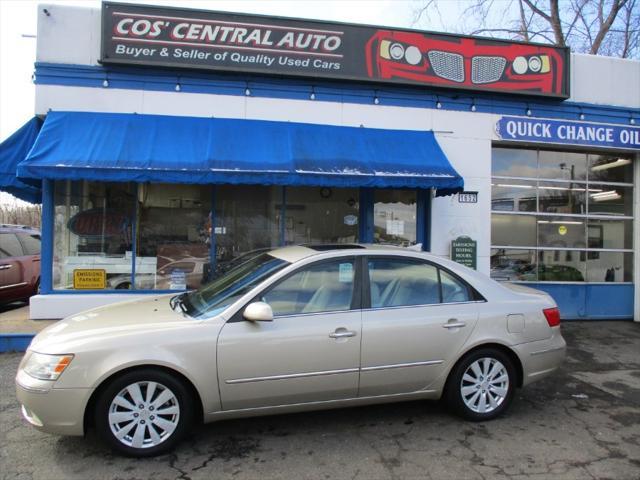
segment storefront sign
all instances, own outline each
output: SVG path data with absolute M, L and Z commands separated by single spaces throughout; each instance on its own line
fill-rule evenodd
M 452 241 L 451 246 L 451 259 L 456 262 L 473 269 L 477 269 L 477 241 L 473 240 L 467 236 L 461 236 Z
M 467 192 L 465 191 L 458 194 L 458 202 L 461 203 L 477 203 L 478 201 L 478 192 Z
M 206 11 L 103 2 L 102 15 L 102 47 L 101 62 L 246 72 L 420 85 L 568 98 L 568 49 L 549 46 L 461 36 L 355 25 Z
M 85 290 L 106 289 L 106 270 L 102 269 L 73 269 L 73 288 L 77 290 Z
M 496 124 L 496 133 L 502 140 L 574 145 L 623 149 L 640 150 L 640 127 L 628 125 L 617 125 L 559 120 L 540 119 L 521 117 L 504 116 Z

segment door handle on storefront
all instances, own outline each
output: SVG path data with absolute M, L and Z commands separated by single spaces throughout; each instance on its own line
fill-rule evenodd
M 352 337 L 356 336 L 356 332 L 354 331 L 349 331 L 343 328 L 339 328 L 334 332 L 329 334 L 329 337 L 332 338 L 336 339 L 341 338 Z
M 460 328 L 466 326 L 466 323 L 462 321 L 457 321 L 457 319 L 450 319 L 447 323 L 443 324 L 443 328 L 451 329 L 452 328 Z

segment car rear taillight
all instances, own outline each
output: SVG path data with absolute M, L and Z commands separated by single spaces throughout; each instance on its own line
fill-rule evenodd
M 552 308 L 544 309 L 543 312 L 550 327 L 560 326 L 560 314 L 559 310 L 556 306 L 555 308 Z

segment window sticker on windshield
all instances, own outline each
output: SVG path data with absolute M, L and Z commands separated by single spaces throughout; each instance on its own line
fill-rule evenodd
M 351 282 L 353 277 L 353 263 L 339 263 L 339 282 Z

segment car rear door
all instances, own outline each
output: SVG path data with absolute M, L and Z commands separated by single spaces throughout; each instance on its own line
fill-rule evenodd
M 473 301 L 472 292 L 466 284 L 448 272 L 428 262 L 407 257 L 386 257 L 372 256 L 367 259 L 364 275 L 364 284 L 368 291 L 364 300 L 360 383 L 359 397 L 406 393 L 425 389 L 446 370 L 468 338 L 476 323 L 478 316 L 478 305 Z
M 218 380 L 223 409 L 231 410 L 353 398 L 357 396 L 360 355 L 361 322 L 359 268 L 355 257 L 349 256 L 315 263 L 301 267 L 256 298 L 268 303 L 273 309 L 275 319 L 271 322 L 229 321 L 222 329 L 218 342 Z

